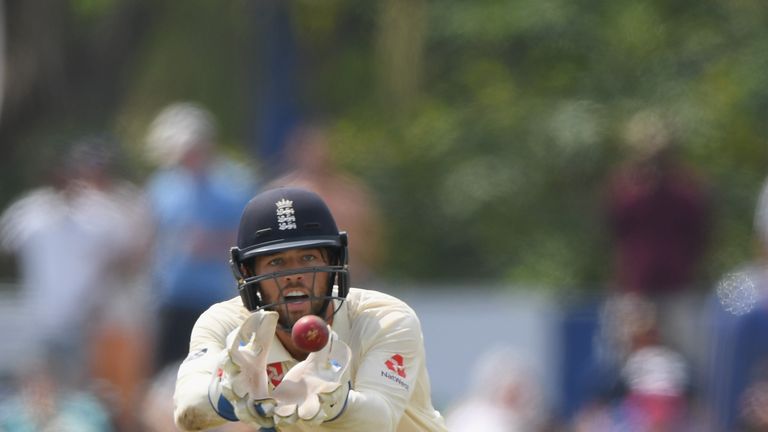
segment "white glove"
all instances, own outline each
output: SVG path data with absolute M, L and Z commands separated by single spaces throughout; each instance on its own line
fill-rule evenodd
M 320 351 L 310 353 L 306 359 L 295 366 L 286 374 L 279 386 L 274 389 L 273 396 L 278 405 L 274 408 L 274 419 L 276 425 L 285 424 L 292 424 L 298 421 L 314 425 L 337 418 L 344 410 L 351 385 L 349 377 L 349 365 L 351 358 L 351 351 L 347 344 L 339 340 L 335 332 L 331 332 L 328 344 Z
M 274 402 L 269 393 L 269 382 L 266 368 L 267 358 L 274 336 L 279 314 L 272 311 L 261 311 L 252 314 L 237 328 L 230 333 L 227 338 L 228 349 L 222 353 L 212 385 L 217 384 L 221 394 L 231 403 L 235 415 L 240 421 L 266 428 L 273 427 L 272 411 L 274 407 Z

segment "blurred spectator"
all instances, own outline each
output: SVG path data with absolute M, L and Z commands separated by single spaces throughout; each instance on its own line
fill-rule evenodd
M 761 377 L 761 379 L 752 382 L 740 401 L 740 415 L 742 419 L 742 423 L 746 431 L 768 431 L 768 401 L 768 379 Z
M 449 409 L 446 415 L 448 429 L 455 432 L 468 431 L 499 432 L 531 432 L 543 430 L 547 419 L 542 394 L 542 389 L 536 378 L 531 365 L 524 361 L 516 351 L 507 347 L 496 347 L 482 354 L 473 368 L 470 379 L 472 384 L 467 394 L 458 396 L 456 405 Z
M 742 430 L 755 431 L 768 430 L 766 419 L 766 383 L 768 379 L 768 181 L 765 182 L 756 207 L 754 224 L 756 233 L 757 253 L 753 260 L 722 276 L 711 298 L 709 321 L 710 349 L 710 362 L 707 377 L 709 406 L 712 416 L 713 430 L 722 431 Z
M 652 296 L 669 294 L 689 289 L 699 280 L 702 259 L 706 250 L 710 220 L 710 196 L 700 176 L 690 167 L 681 162 L 676 152 L 670 125 L 656 112 L 642 111 L 631 118 L 626 128 L 625 138 L 631 153 L 627 161 L 618 167 L 610 180 L 607 201 L 607 217 L 615 252 L 615 285 L 618 290 L 636 292 Z
M 172 362 L 183 359 L 188 350 L 189 337 L 193 324 L 202 312 L 214 303 L 231 297 L 236 291 L 229 266 L 229 249 L 235 242 L 235 235 L 242 208 L 256 192 L 256 179 L 249 168 L 221 155 L 217 148 L 217 127 L 213 115 L 201 105 L 188 102 L 178 102 L 165 107 L 155 118 L 149 128 L 147 138 L 147 154 L 160 167 L 148 180 L 147 191 L 152 207 L 156 231 L 152 271 L 159 312 L 159 317 L 156 352 L 156 372 Z
M 706 296 L 704 264 L 710 235 L 712 204 L 708 186 L 696 169 L 684 162 L 678 152 L 676 132 L 671 121 L 661 111 L 645 110 L 632 115 L 624 129 L 624 136 L 629 153 L 626 161 L 619 166 L 609 180 L 606 215 L 614 253 L 612 291 L 638 293 L 655 302 L 660 329 L 666 342 L 671 344 L 691 361 L 696 368 L 701 367 L 704 339 L 698 323 Z
M 100 379 L 102 389 L 112 395 L 110 407 L 122 427 L 128 427 L 139 388 L 147 370 L 146 327 L 147 293 L 143 278 L 150 233 L 149 212 L 141 191 L 131 183 L 117 176 L 115 160 L 116 143 L 102 137 L 88 137 L 77 142 L 58 164 L 54 182 L 31 191 L 10 205 L 0 220 L 2 245 L 17 256 L 20 268 L 22 307 L 29 313 L 30 331 L 26 354 L 32 359 L 49 356 L 58 364 L 56 381 L 65 388 L 85 388 Z
M 307 123 L 297 128 L 291 135 L 284 150 L 288 173 L 270 182 L 270 186 L 290 186 L 299 187 L 314 191 L 323 198 L 336 218 L 338 226 L 349 233 L 350 262 L 356 271 L 351 275 L 353 284 L 358 284 L 375 277 L 376 267 L 383 252 L 379 208 L 375 197 L 362 180 L 344 171 L 334 163 L 327 127 L 320 123 Z
M 695 430 L 698 423 L 691 405 L 691 372 L 687 359 L 662 341 L 659 331 L 656 308 L 653 303 L 634 293 L 627 293 L 610 298 L 605 304 L 602 319 L 598 362 L 587 379 L 592 388 L 591 395 L 575 418 L 573 430 L 588 432 L 615 431 L 654 432 Z
M 45 431 L 68 432 L 109 432 L 114 430 L 109 411 L 97 397 L 83 390 L 74 389 L 63 386 L 59 379 L 66 371 L 59 370 L 57 358 L 43 359 L 39 357 L 30 360 L 19 376 L 18 393 L 0 403 L 0 431 L 15 432 L 41 432 Z

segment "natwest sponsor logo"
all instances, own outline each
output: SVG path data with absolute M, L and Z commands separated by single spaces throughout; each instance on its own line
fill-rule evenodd
M 388 371 L 384 371 L 382 369 L 381 373 L 381 376 L 386 378 L 389 380 L 394 382 L 402 387 L 406 390 L 410 389 L 409 388 L 409 384 L 403 380 L 398 376 Z
M 404 365 L 404 361 L 403 356 L 399 354 L 395 354 L 390 359 L 386 360 L 384 364 L 388 370 L 381 370 L 381 376 L 399 385 L 405 389 L 408 390 L 410 386 L 404 379 L 406 376 L 406 369 Z
M 394 372 L 402 378 L 406 378 L 406 370 L 404 365 L 404 361 L 402 355 L 398 354 L 394 354 L 390 359 L 385 362 L 386 367 L 390 370 Z

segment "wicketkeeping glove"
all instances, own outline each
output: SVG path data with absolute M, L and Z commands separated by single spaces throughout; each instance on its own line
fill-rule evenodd
M 272 411 L 274 407 L 274 401 L 269 393 L 269 382 L 266 367 L 268 354 L 273 340 L 278 319 L 278 313 L 271 311 L 262 311 L 250 315 L 241 326 L 230 333 L 227 338 L 228 349 L 222 353 L 209 395 L 219 392 L 230 402 L 238 420 L 265 428 L 273 427 Z
M 306 359 L 295 366 L 286 374 L 279 386 L 274 389 L 273 396 L 278 405 L 274 409 L 274 419 L 276 425 L 285 424 L 292 424 L 298 421 L 314 425 L 337 418 L 344 410 L 351 385 L 349 374 L 349 365 L 351 358 L 351 349 L 332 331 L 328 344 L 320 351 L 310 353 Z

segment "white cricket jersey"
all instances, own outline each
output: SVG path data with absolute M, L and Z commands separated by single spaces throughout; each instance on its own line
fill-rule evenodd
M 426 367 L 424 344 L 420 323 L 415 313 L 407 304 L 392 296 L 375 291 L 351 288 L 346 300 L 333 319 L 332 329 L 352 350 L 352 359 L 350 367 L 352 384 L 347 407 L 343 414 L 335 420 L 313 427 L 299 423 L 291 426 L 281 426 L 279 430 L 284 432 L 315 431 L 351 431 L 382 432 L 447 431 L 443 417 L 432 405 L 430 383 Z M 184 430 L 202 430 L 224 424 L 226 420 L 218 416 L 209 402 L 208 389 L 212 376 L 225 345 L 226 336 L 242 323 L 250 313 L 243 305 L 239 296 L 228 301 L 216 304 L 203 313 L 195 325 L 191 335 L 190 354 L 180 367 L 174 397 L 176 422 Z M 278 385 L 287 371 L 298 363 L 275 337 L 268 358 L 268 375 L 273 386 Z

